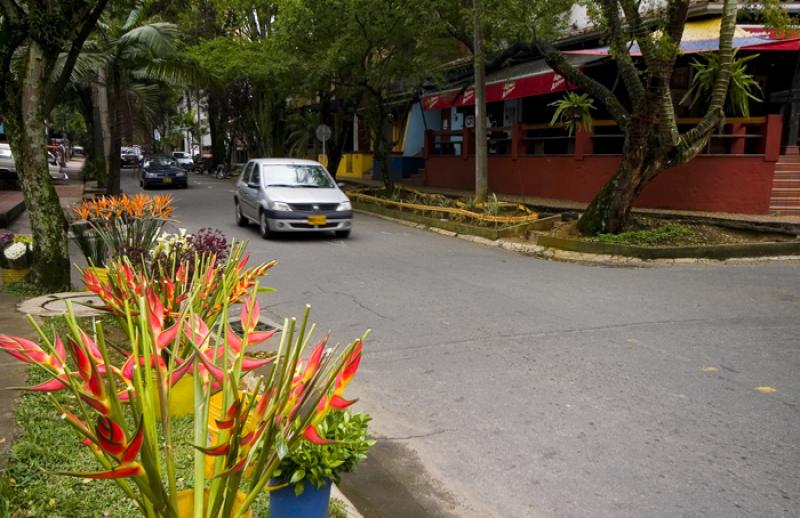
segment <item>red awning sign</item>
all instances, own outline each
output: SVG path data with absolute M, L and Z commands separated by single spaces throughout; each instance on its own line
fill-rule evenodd
M 548 94 L 563 91 L 573 86 L 565 80 L 563 76 L 552 71 L 486 84 L 486 99 L 487 103 Z M 424 96 L 422 100 L 423 109 L 427 111 L 441 109 L 474 105 L 475 97 L 474 87 L 470 86 L 466 90 L 455 89 Z

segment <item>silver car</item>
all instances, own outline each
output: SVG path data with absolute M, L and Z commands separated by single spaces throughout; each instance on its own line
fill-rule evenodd
M 9 143 L 0 143 L 0 180 L 8 180 L 17 181 L 17 176 L 16 165 L 10 147 Z M 66 181 L 69 179 L 66 170 L 59 165 L 56 157 L 53 153 L 48 151 L 48 163 L 49 173 L 52 180 L 59 180 Z
M 352 209 L 350 201 L 330 175 L 320 163 L 308 160 L 284 159 L 254 159 L 247 163 L 237 183 L 234 198 L 236 223 L 240 226 L 245 226 L 250 222 L 257 222 L 262 236 L 267 239 L 275 232 L 311 232 L 334 231 L 337 237 L 344 238 L 350 235 L 352 224 Z

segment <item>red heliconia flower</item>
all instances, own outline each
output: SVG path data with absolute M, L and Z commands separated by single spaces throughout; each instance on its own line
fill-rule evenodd
M 91 472 L 61 472 L 60 474 L 92 479 L 105 479 L 128 478 L 138 476 L 144 474 L 144 469 L 139 463 L 133 462 L 133 463 L 121 465 L 110 470 Z
M 306 365 L 305 370 L 302 376 L 302 382 L 307 383 L 311 380 L 320 368 L 322 357 L 330 335 L 328 333 L 315 347 Z
M 98 443 L 102 450 L 117 458 L 125 451 L 127 444 L 125 433 L 123 429 L 118 424 L 108 417 L 104 416 L 100 416 L 95 427 L 95 430 Z
M 258 298 L 250 297 L 243 302 L 240 318 L 242 328 L 246 333 L 254 331 L 258 324 L 260 317 L 260 304 L 257 299 Z
M 323 445 L 331 444 L 333 441 L 328 440 L 321 437 L 316 429 L 313 425 L 308 425 L 304 431 L 304 435 L 305 439 L 314 444 Z
M 51 364 L 50 356 L 35 343 L 22 337 L 18 337 L 0 336 L 0 347 L 12 356 L 26 363 L 33 364 Z

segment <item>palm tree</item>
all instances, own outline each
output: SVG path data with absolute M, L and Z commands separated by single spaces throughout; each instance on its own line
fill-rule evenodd
M 152 128 L 157 127 L 176 106 L 170 104 L 169 87 L 183 85 L 192 74 L 179 62 L 176 43 L 178 31 L 175 24 L 144 19 L 144 2 L 138 1 L 124 17 L 111 12 L 99 25 L 93 38 L 85 44 L 72 77 L 74 83 L 91 83 L 93 126 L 99 128 L 103 138 L 104 171 L 99 171 L 99 179 L 104 180 L 109 194 L 117 194 L 120 190 L 120 153 L 124 128 L 131 134 L 134 126 L 145 129 L 147 134 L 152 134 Z

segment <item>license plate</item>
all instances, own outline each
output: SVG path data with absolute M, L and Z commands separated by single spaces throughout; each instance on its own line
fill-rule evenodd
M 308 224 L 313 225 L 323 225 L 327 223 L 327 217 L 323 215 L 314 215 L 308 217 Z
M 172 179 L 170 178 L 164 178 L 163 181 L 165 183 L 172 183 Z

